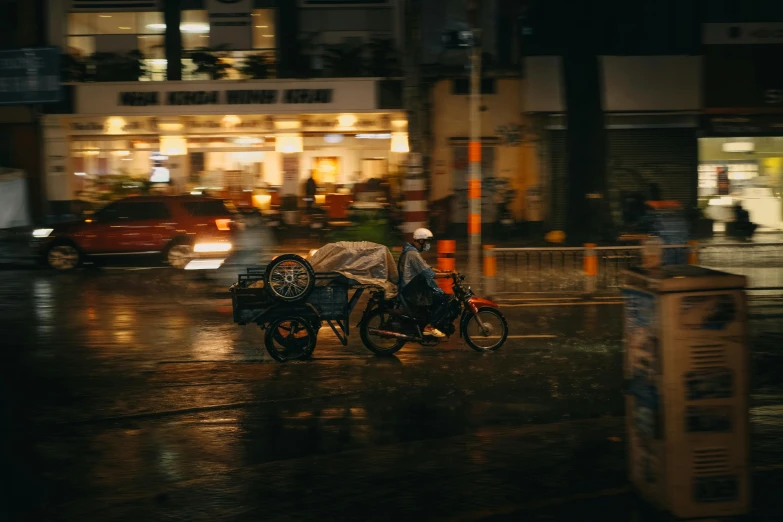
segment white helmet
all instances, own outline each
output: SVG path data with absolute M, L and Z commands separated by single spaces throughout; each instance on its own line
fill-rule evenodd
M 428 229 L 424 228 L 420 228 L 415 230 L 413 234 L 413 240 L 432 240 L 434 236 L 432 232 Z

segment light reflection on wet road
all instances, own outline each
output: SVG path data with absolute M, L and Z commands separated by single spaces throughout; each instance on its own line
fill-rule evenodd
M 434 349 L 407 345 L 395 358 L 376 358 L 360 344 L 357 331 L 343 348 L 328 329 L 323 329 L 312 362 L 277 364 L 264 352 L 260 328 L 232 324 L 230 301 L 215 294 L 214 282 L 197 275 L 166 270 L 126 271 L 83 270 L 69 275 L 44 271 L 0 272 L 0 323 L 6 343 L 2 377 L 6 426 L 3 436 L 13 483 L 9 492 L 15 520 L 215 520 L 308 519 L 323 511 L 347 519 L 367 520 L 346 506 L 384 506 L 375 520 L 420 514 L 422 498 L 430 499 L 438 514 L 444 517 L 520 501 L 521 490 L 533 498 L 623 484 L 623 444 L 607 442 L 607 433 L 622 438 L 621 309 L 616 305 L 541 307 L 510 307 L 505 310 L 514 336 L 553 336 L 512 340 L 497 354 L 477 354 L 456 338 Z M 779 361 L 774 350 L 779 320 L 758 320 L 756 338 L 772 337 L 760 352 L 768 355 L 757 372 L 754 416 L 758 447 L 766 462 L 783 463 L 774 443 L 781 434 Z M 383 499 L 394 490 L 394 507 Z M 583 459 L 569 468 L 575 454 Z M 449 494 L 464 500 L 446 502 Z

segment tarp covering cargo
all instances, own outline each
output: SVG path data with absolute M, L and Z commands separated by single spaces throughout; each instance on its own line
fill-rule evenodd
M 4 169 L 0 168 L 0 229 L 16 228 L 30 226 L 31 222 L 28 209 L 27 198 L 27 186 L 24 171 Z
M 315 272 L 336 272 L 361 284 L 375 285 L 383 289 L 387 298 L 396 296 L 398 275 L 396 263 L 389 249 L 382 245 L 370 242 L 364 241 L 360 242 L 338 242 L 325 245 L 316 251 L 309 260 Z

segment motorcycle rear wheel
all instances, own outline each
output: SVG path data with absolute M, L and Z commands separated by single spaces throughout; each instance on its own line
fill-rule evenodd
M 405 340 L 394 338 L 385 338 L 379 335 L 370 333 L 368 329 L 384 329 L 389 319 L 389 314 L 380 309 L 376 309 L 371 312 L 362 322 L 360 330 L 360 336 L 363 343 L 368 349 L 377 355 L 384 356 L 393 355 L 398 351 L 406 344 Z

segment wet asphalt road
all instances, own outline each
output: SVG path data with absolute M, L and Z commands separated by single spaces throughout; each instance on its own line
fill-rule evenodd
M 3 336 L 1 439 L 6 487 L 0 492 L 0 520 L 106 521 L 117 520 L 386 520 L 410 519 L 476 520 L 535 508 L 541 499 L 569 499 L 575 494 L 620 495 L 625 487 L 620 305 L 610 299 L 587 305 L 515 303 L 504 308 L 513 336 L 499 353 L 477 354 L 456 338 L 438 347 L 407 346 L 393 358 L 377 358 L 363 347 L 355 330 L 347 347 L 341 346 L 330 331 L 322 329 L 312 361 L 278 364 L 264 352 L 260 328 L 233 324 L 230 302 L 222 292 L 233 274 L 207 276 L 168 270 L 87 270 L 62 275 L 43 270 L 0 272 L 0 330 Z M 754 349 L 754 464 L 764 482 L 783 465 L 783 453 L 776 446 L 783 435 L 781 309 L 775 300 L 759 304 L 752 325 Z M 615 520 L 602 509 L 596 520 Z

